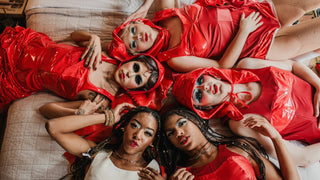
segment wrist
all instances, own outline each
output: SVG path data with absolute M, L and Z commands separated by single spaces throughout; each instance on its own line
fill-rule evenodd
M 75 111 L 75 115 L 81 115 L 85 114 L 85 110 L 83 109 L 78 109 Z
M 105 118 L 104 125 L 107 126 L 113 126 L 115 123 L 115 117 L 113 111 L 110 109 L 106 109 L 105 111 L 104 109 Z

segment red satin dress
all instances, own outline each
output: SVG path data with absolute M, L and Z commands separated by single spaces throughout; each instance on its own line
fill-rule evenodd
M 89 69 L 83 66 L 84 61 L 79 61 L 81 55 L 85 48 L 62 44 L 57 44 L 54 42 L 45 34 L 36 32 L 31 29 L 26 29 L 22 27 L 16 27 L 14 28 L 8 27 L 0 36 L 1 45 L 0 50 L 0 74 L 1 72 L 0 81 L 0 109 L 4 108 L 13 101 L 30 95 L 41 90 L 49 90 L 60 96 L 70 100 L 74 100 L 79 92 L 83 90 L 91 90 L 104 95 L 112 101 L 115 97 L 107 91 L 97 87 L 90 83 L 89 78 L 88 80 Z M 106 61 L 110 63 L 117 64 L 115 60 L 109 59 L 102 57 L 103 61 Z
M 182 30 L 181 41 L 178 46 L 170 48 L 169 50 L 160 52 L 156 57 L 161 61 L 165 61 L 172 58 L 182 56 L 193 56 L 211 58 L 217 60 L 221 58 L 224 52 L 237 33 L 239 28 L 239 21 L 243 12 L 247 17 L 251 12 L 258 11 L 262 17 L 263 26 L 261 26 L 249 35 L 239 58 L 250 57 L 265 59 L 276 31 L 280 26 L 272 7 L 269 2 L 262 2 L 260 3 L 254 0 L 239 1 L 233 0 L 222 0 L 218 1 L 210 0 L 199 0 L 195 3 L 178 9 L 176 8 L 168 9 L 155 13 L 153 21 L 156 22 L 175 16 L 179 18 L 182 24 Z
M 262 90 L 260 97 L 255 101 L 249 104 L 249 108 L 243 108 L 239 110 L 244 114 L 253 113 L 261 115 L 267 118 L 270 122 L 280 133 L 284 139 L 291 140 L 300 140 L 311 144 L 320 142 L 320 130 L 317 126 L 318 118 L 312 115 L 314 114 L 313 99 L 314 95 L 313 88 L 310 84 L 296 76 L 290 72 L 273 67 L 267 67 L 269 68 L 247 70 L 257 75 L 260 79 Z
M 194 179 L 197 180 L 232 180 L 236 179 L 243 180 L 255 180 L 256 178 L 254 170 L 249 160 L 243 156 L 242 156 L 231 151 L 224 145 L 220 145 L 219 147 L 219 151 L 218 155 L 215 160 L 204 166 L 200 167 L 187 168 L 187 171 L 191 172 L 195 177 Z

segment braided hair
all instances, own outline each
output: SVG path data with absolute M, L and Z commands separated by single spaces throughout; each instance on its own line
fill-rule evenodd
M 143 157 L 146 162 L 150 162 L 152 160 L 157 158 L 157 152 L 159 144 L 160 134 L 160 117 L 158 113 L 154 111 L 147 107 L 138 106 L 138 107 L 132 109 L 122 116 L 119 122 L 116 123 L 113 127 L 112 134 L 105 140 L 101 142 L 94 147 L 90 149 L 87 153 L 83 153 L 84 156 L 80 158 L 78 157 L 73 164 L 72 163 L 69 170 L 72 177 L 72 179 L 76 180 L 80 179 L 84 179 L 87 166 L 92 162 L 92 158 L 96 154 L 101 151 L 114 151 L 118 149 L 122 143 L 123 139 L 124 132 L 123 130 L 134 116 L 140 113 L 147 113 L 152 115 L 155 119 L 157 123 L 157 128 L 153 143 L 154 149 L 152 149 L 149 145 L 143 153 Z
M 168 176 L 172 175 L 175 171 L 177 166 L 186 166 L 187 161 L 189 158 L 186 153 L 178 149 L 170 142 L 166 136 L 164 128 L 164 124 L 166 120 L 171 116 L 176 114 L 185 118 L 192 122 L 199 128 L 201 132 L 209 142 L 213 145 L 217 147 L 220 145 L 234 146 L 241 149 L 247 153 L 255 160 L 259 167 L 260 175 L 257 179 L 266 179 L 265 168 L 264 164 L 261 158 L 260 153 L 267 158 L 268 158 L 267 154 L 262 146 L 258 141 L 253 138 L 248 137 L 232 136 L 225 136 L 217 132 L 209 126 L 208 121 L 201 118 L 194 112 L 186 108 L 182 107 L 178 107 L 178 108 L 171 110 L 165 114 L 162 120 L 162 126 L 161 130 L 162 134 L 161 139 L 159 150 L 160 163 L 163 165 Z M 169 158 L 172 161 L 168 161 Z

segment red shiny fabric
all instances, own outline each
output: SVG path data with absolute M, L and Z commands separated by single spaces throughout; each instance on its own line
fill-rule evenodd
M 60 96 L 70 100 L 75 100 L 78 93 L 83 90 L 91 90 L 104 95 L 112 101 L 115 98 L 110 93 L 103 89 L 95 86 L 89 81 L 88 77 L 89 69 L 83 66 L 84 61 L 79 61 L 80 57 L 84 50 L 84 48 L 62 44 L 57 44 L 44 34 L 36 32 L 31 29 L 26 29 L 18 26 L 14 28 L 8 27 L 0 36 L 1 43 L 0 52 L 0 69 L 1 77 L 0 82 L 1 86 L 0 93 L 0 98 L 1 108 L 4 108 L 14 100 L 28 96 L 41 90 L 49 90 Z M 115 60 L 102 57 L 102 60 L 110 63 L 117 64 Z
M 212 109 L 205 110 L 201 110 L 197 109 L 193 106 L 193 91 L 196 81 L 200 76 L 205 74 L 213 76 L 227 82 L 231 84 L 237 84 L 257 81 L 260 79 L 256 75 L 250 72 L 246 71 L 237 71 L 229 69 L 218 69 L 213 67 L 209 68 L 198 69 L 188 73 L 180 75 L 175 82 L 173 88 L 172 92 L 175 98 L 182 104 L 186 106 L 198 114 L 201 118 L 205 119 L 214 118 L 219 118 L 227 116 L 232 119 L 239 120 L 243 118 L 243 116 L 238 109 L 234 104 L 228 101 L 223 102 L 222 104 L 218 105 Z
M 112 103 L 112 108 L 116 107 L 115 106 L 124 102 L 127 102 L 133 104 L 137 106 L 146 106 L 154 110 L 156 110 L 160 111 L 160 110 L 164 104 L 165 99 L 167 98 L 167 94 L 172 86 L 173 82 L 173 78 L 172 75 L 173 75 L 169 68 L 164 68 L 163 71 L 164 76 L 161 81 L 159 85 L 153 91 L 149 91 L 145 93 L 136 94 L 128 92 L 123 92 L 116 95 L 115 99 Z
M 221 70 L 214 68 L 200 69 L 180 76 L 175 83 L 173 89 L 173 94 L 179 102 L 193 110 L 201 117 L 205 119 L 208 119 L 212 117 L 222 117 L 226 116 L 235 120 L 241 120 L 244 114 L 252 113 L 261 115 L 268 119 L 271 124 L 278 130 L 284 139 L 291 140 L 300 140 L 311 144 L 320 142 L 320 130 L 317 126 L 317 118 L 313 116 L 314 112 L 313 103 L 313 91 L 311 85 L 288 71 L 273 67 L 269 67 L 261 69 L 245 69 Z M 202 74 L 208 74 L 219 78 L 232 84 L 259 81 L 262 87 L 260 97 L 255 101 L 249 104 L 247 108 L 241 108 L 239 109 L 230 102 L 225 102 L 209 110 L 202 110 L 194 108 L 192 101 L 192 95 L 195 82 Z M 183 86 L 185 88 L 179 88 Z
M 254 170 L 249 160 L 246 158 L 229 150 L 225 145 L 219 146 L 219 151 L 217 156 L 215 160 L 206 165 L 201 167 L 187 168 L 186 170 L 190 172 L 195 176 L 194 180 L 232 180 L 236 179 L 243 180 L 255 180 L 256 178 Z
M 263 24 L 257 29 L 249 35 L 239 58 L 250 57 L 265 59 L 272 41 L 274 35 L 276 31 L 280 26 L 272 7 L 268 2 L 259 2 L 251 0 L 243 1 L 236 0 L 224 1 L 203 0 L 179 9 L 175 8 L 163 10 L 155 14 L 153 21 L 156 22 L 175 16 L 179 18 L 183 27 L 183 31 L 181 37 L 181 41 L 179 45 L 168 50 L 160 52 L 157 57 L 161 62 L 175 57 L 184 56 L 193 56 L 211 58 L 217 60 L 221 58 L 224 52 L 235 36 L 238 31 L 240 18 L 243 12 L 247 17 L 251 12 L 258 11 L 262 17 Z
M 128 53 L 125 45 L 121 38 L 119 36 L 120 31 L 128 24 L 134 21 L 141 20 L 144 24 L 148 25 L 153 28 L 158 30 L 159 32 L 157 39 L 156 39 L 155 43 L 150 49 L 143 53 L 144 54 L 150 55 L 156 57 L 157 53 L 161 51 L 167 49 L 167 47 L 169 40 L 170 36 L 169 32 L 165 29 L 152 23 L 150 20 L 146 19 L 135 19 L 133 20 L 128 22 L 120 25 L 112 32 L 113 38 L 112 42 L 107 45 L 107 49 L 108 55 L 109 55 L 114 58 L 121 61 L 125 61 L 129 59 L 134 55 Z
M 280 133 L 284 139 L 291 140 L 300 140 L 311 144 L 320 142 L 320 130 L 317 126 L 318 119 L 314 115 L 313 99 L 314 95 L 313 88 L 310 84 L 291 73 L 274 67 L 267 68 L 247 70 L 257 75 L 260 79 L 262 90 L 260 97 L 255 101 L 249 104 L 249 109 L 244 108 L 239 110 L 244 114 L 253 113 L 261 115 L 267 118 L 270 122 Z

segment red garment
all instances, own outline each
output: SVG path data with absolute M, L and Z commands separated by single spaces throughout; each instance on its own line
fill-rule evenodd
M 217 156 L 215 160 L 204 166 L 200 167 L 187 168 L 187 171 L 191 172 L 195 176 L 194 180 L 232 180 L 236 179 L 243 180 L 255 180 L 256 178 L 254 170 L 249 160 L 243 156 L 240 155 L 229 150 L 225 145 L 219 146 L 219 151 Z
M 247 17 L 251 12 L 258 11 L 262 17 L 263 25 L 250 34 L 247 39 L 241 54 L 239 58 L 248 57 L 260 58 L 265 59 L 272 41 L 274 35 L 276 31 L 280 26 L 272 7 L 268 2 L 259 2 L 254 0 L 240 1 L 236 1 L 232 0 L 228 1 L 224 0 L 217 1 L 209 0 L 202 0 L 179 9 L 175 8 L 167 9 L 156 13 L 153 20 L 155 23 L 173 16 L 177 16 L 181 21 L 183 27 L 183 31 L 181 37 L 181 42 L 177 47 L 171 48 L 169 50 L 160 52 L 157 57 L 161 62 L 179 56 L 192 56 L 212 58 L 216 60 L 220 59 L 228 46 L 238 31 L 240 18 L 243 12 Z
M 20 27 L 13 28 L 9 27 L 0 35 L 1 44 L 0 51 L 0 69 L 1 77 L 0 82 L 1 86 L 0 93 L 0 107 L 4 107 L 14 100 L 28 96 L 41 90 L 49 90 L 62 97 L 72 100 L 76 99 L 76 95 L 83 90 L 91 90 L 104 95 L 113 101 L 114 97 L 110 93 L 103 89 L 95 86 L 89 82 L 88 76 L 89 70 L 88 68 L 84 67 L 84 61 L 79 61 L 81 55 L 85 48 L 61 44 L 57 44 L 54 42 L 45 34 L 36 32 L 31 29 L 27 29 Z M 102 60 L 114 64 L 118 64 L 115 60 L 102 57 Z
M 247 70 L 257 75 L 260 79 L 262 90 L 260 97 L 255 101 L 249 104 L 249 108 L 239 109 L 244 114 L 253 113 L 261 115 L 267 118 L 270 122 L 280 133 L 284 139 L 291 140 L 300 140 L 311 144 L 320 142 L 320 130 L 317 126 L 318 119 L 314 115 L 313 99 L 314 95 L 313 88 L 310 84 L 296 76 L 290 72 L 279 69 L 277 68 L 272 67 L 268 68 Z
M 219 69 L 212 67 L 210 68 L 204 68 L 195 70 L 191 72 L 185 74 L 181 74 L 176 80 L 174 84 L 172 92 L 175 98 L 182 104 L 186 106 L 198 114 L 201 118 L 206 119 L 213 118 L 211 117 L 217 118 L 221 118 L 227 116 L 232 119 L 241 120 L 243 117 L 239 110 L 237 108 L 232 102 L 226 101 L 219 105 L 218 105 L 211 109 L 198 109 L 193 106 L 193 89 L 196 82 L 198 78 L 202 75 L 209 75 L 230 83 L 231 85 L 235 84 L 246 83 L 260 80 L 256 75 L 248 71 L 237 71 L 229 69 Z
M 108 55 L 109 55 L 114 58 L 121 61 L 125 61 L 131 58 L 133 55 L 128 53 L 126 47 L 124 43 L 120 37 L 119 34 L 125 26 L 134 21 L 140 20 L 141 21 L 145 24 L 159 31 L 158 37 L 157 38 L 154 43 L 154 44 L 150 49 L 143 53 L 152 56 L 156 56 L 160 50 L 161 51 L 167 49 L 167 47 L 169 40 L 170 36 L 169 32 L 165 29 L 152 23 L 150 20 L 146 19 L 134 19 L 130 21 L 120 25 L 113 31 L 113 38 L 112 42 L 107 45 L 107 49 Z
M 301 140 L 312 144 L 313 143 L 320 142 L 320 130 L 317 126 L 317 118 L 313 116 L 314 112 L 313 103 L 313 91 L 311 85 L 288 71 L 273 67 L 269 67 L 261 69 L 235 69 L 231 70 L 227 69 L 218 69 L 214 68 L 200 69 L 191 72 L 180 76 L 176 81 L 173 88 L 173 94 L 179 102 L 185 105 L 196 112 L 201 118 L 208 119 L 212 117 L 222 117 L 227 116 L 232 119 L 237 120 L 241 120 L 244 114 L 252 113 L 261 115 L 267 118 L 270 122 L 280 133 L 284 139 L 291 140 Z M 208 74 L 219 78 L 231 84 L 244 83 L 256 81 L 260 82 L 262 87 L 260 97 L 255 101 L 249 104 L 248 107 L 244 107 L 239 109 L 231 102 L 227 101 L 209 110 L 202 110 L 194 108 L 192 101 L 192 94 L 195 82 L 202 74 Z M 186 88 L 179 88 L 183 85 Z

